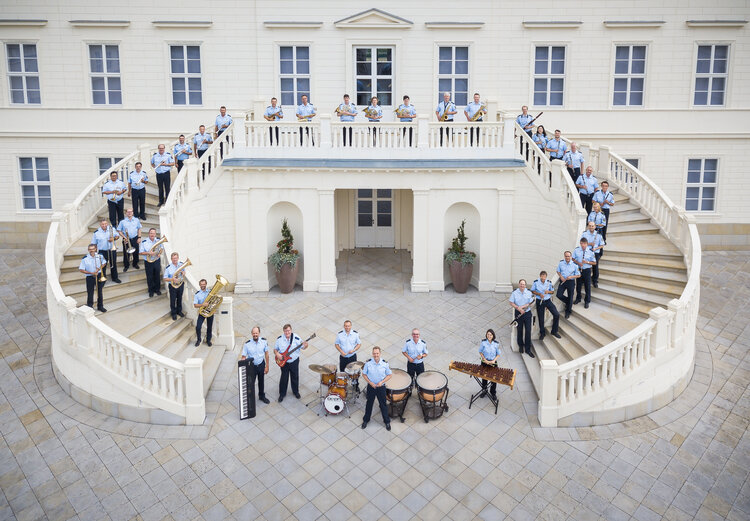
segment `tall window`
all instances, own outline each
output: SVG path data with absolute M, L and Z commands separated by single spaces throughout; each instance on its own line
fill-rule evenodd
M 615 53 L 615 68 L 614 83 L 613 106 L 643 106 L 643 99 L 645 78 L 646 46 L 638 45 L 630 46 L 616 46 Z
M 99 176 L 105 172 L 120 161 L 123 159 L 120 157 L 99 157 L 98 162 Z
M 19 159 L 20 181 L 23 208 L 26 210 L 49 210 L 52 208 L 51 201 L 50 177 L 48 159 L 39 157 L 23 157 Z
M 109 45 L 93 44 L 89 46 L 89 55 L 93 104 L 111 104 L 116 105 L 122 103 L 122 96 L 118 45 Z
M 304 95 L 310 96 L 310 48 L 306 46 L 282 46 L 280 49 L 280 81 L 281 105 L 299 105 L 301 102 L 301 96 Z
M 40 104 L 40 86 L 38 66 L 37 51 L 35 44 L 7 44 L 6 51 L 8 62 L 8 74 L 10 90 L 10 102 L 16 104 Z
M 559 106 L 563 105 L 564 82 L 565 72 L 565 47 L 561 46 L 536 46 L 535 51 L 534 76 L 534 105 L 541 106 Z
M 686 192 L 685 209 L 689 211 L 714 211 L 715 207 L 717 180 L 718 159 L 689 159 L 688 163 L 687 184 Z
M 729 45 L 700 45 L 698 48 L 694 96 L 694 105 L 724 105 L 728 71 L 728 63 Z
M 356 104 L 363 106 L 369 105 L 371 96 L 377 96 L 380 105 L 389 106 L 393 104 L 392 90 L 393 86 L 393 48 L 355 47 L 356 71 Z
M 438 102 L 443 101 L 443 92 L 450 92 L 454 103 L 459 106 L 468 104 L 469 62 L 468 47 L 464 46 L 458 46 L 456 47 L 439 47 L 438 94 Z
M 196 45 L 170 45 L 170 52 L 172 92 L 174 105 L 202 105 L 201 65 L 200 56 L 200 47 Z

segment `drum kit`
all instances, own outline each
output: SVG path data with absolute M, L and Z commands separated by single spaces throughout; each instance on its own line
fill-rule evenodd
M 335 365 L 331 364 L 322 365 L 314 364 L 309 365 L 309 369 L 320 374 L 320 410 L 318 414 L 337 415 L 346 411 L 350 417 L 349 403 L 355 403 L 360 393 L 359 380 L 364 363 L 356 361 L 348 364 L 343 372 L 337 372 Z

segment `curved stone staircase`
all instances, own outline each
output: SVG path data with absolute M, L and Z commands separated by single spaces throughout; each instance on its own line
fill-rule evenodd
M 560 365 L 590 353 L 626 334 L 648 317 L 651 309 L 660 306 L 666 308 L 669 301 L 680 297 L 687 280 L 687 271 L 682 254 L 659 230 L 643 212 L 625 196 L 614 191 L 616 205 L 610 211 L 610 222 L 607 233 L 607 243 L 600 261 L 599 288 L 593 288 L 590 309 L 584 309 L 583 302 L 573 306 L 571 317 L 564 320 L 564 304 L 554 296 L 555 305 L 560 313 L 560 340 L 548 334 L 540 341 L 538 326 L 534 325 L 533 340 L 537 358 L 523 357 L 535 387 L 539 388 L 540 367 L 538 360 L 548 359 L 555 360 Z M 548 312 L 544 317 L 547 333 L 551 331 L 552 319 Z
M 149 298 L 146 283 L 143 257 L 139 263 L 140 269 L 136 270 L 131 266 L 127 272 L 123 272 L 122 245 L 118 240 L 118 272 L 121 284 L 113 283 L 107 269 L 108 279 L 103 289 L 104 303 L 107 313 L 96 312 L 96 316 L 104 323 L 140 345 L 176 361 L 184 363 L 188 358 L 200 358 L 204 359 L 203 372 L 203 389 L 206 396 L 225 351 L 223 347 L 209 347 L 204 343 L 195 348 L 195 327 L 191 319 L 178 317 L 176 321 L 172 321 L 169 310 L 168 290 L 162 286 L 162 295 Z M 94 232 L 99 226 L 101 219 L 108 218 L 106 205 L 95 219 L 90 223 L 86 234 L 78 239 L 65 253 L 60 272 L 60 284 L 66 295 L 75 299 L 78 306 L 85 306 L 87 297 L 84 277 L 77 269 Z M 146 237 L 149 228 L 155 227 L 159 236 L 158 194 L 157 187 L 148 184 L 146 199 L 146 220 L 142 222 L 142 236 Z M 162 258 L 162 269 L 166 262 Z M 126 209 L 129 202 L 126 198 Z

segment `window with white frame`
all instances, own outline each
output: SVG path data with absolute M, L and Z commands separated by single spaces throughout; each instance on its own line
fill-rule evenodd
M 393 105 L 393 57 L 394 49 L 389 47 L 355 47 L 355 72 L 356 94 L 356 104 L 362 106 L 369 106 L 371 97 L 376 96 L 381 106 L 389 106 Z
M 40 85 L 36 44 L 27 43 L 7 43 L 6 52 L 8 64 L 8 74 L 10 93 L 10 101 L 14 104 L 41 104 Z
M 22 201 L 22 206 L 24 210 L 52 210 L 51 199 L 50 176 L 48 158 L 38 157 L 21 157 L 19 160 L 20 184 Z
M 563 102 L 565 71 L 565 60 L 566 50 L 564 46 L 535 46 L 534 73 L 534 87 L 533 104 L 539 106 L 562 106 Z
M 105 172 L 123 159 L 120 157 L 100 157 L 96 159 L 98 160 L 98 164 L 99 176 Z
M 708 158 L 703 159 L 689 159 L 688 164 L 685 205 L 685 209 L 689 211 L 715 211 L 717 183 L 718 159 Z
M 438 84 L 438 103 L 443 101 L 443 93 L 450 92 L 454 103 L 459 106 L 465 106 L 468 102 L 469 66 L 469 46 L 440 46 L 439 51 Z
M 119 56 L 119 45 L 89 44 L 89 51 L 90 73 L 91 78 L 92 98 L 93 104 L 99 105 L 104 104 L 118 105 L 122 103 L 122 97 Z
M 646 45 L 618 45 L 615 49 L 615 59 L 613 105 L 618 106 L 642 106 L 643 102 L 645 79 Z
M 170 63 L 171 67 L 172 101 L 174 105 L 202 105 L 202 97 L 200 46 L 196 45 L 170 45 Z
M 301 104 L 301 99 L 302 95 L 310 96 L 310 48 L 307 46 L 282 46 L 280 49 L 280 82 L 281 104 L 284 105 L 295 106 Z
M 698 45 L 694 96 L 694 105 L 724 105 L 728 73 L 729 45 Z

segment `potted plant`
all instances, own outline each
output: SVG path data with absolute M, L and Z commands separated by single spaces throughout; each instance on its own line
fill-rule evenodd
M 450 247 L 445 255 L 445 259 L 448 265 L 454 289 L 457 293 L 464 293 L 467 291 L 473 271 L 473 265 L 476 258 L 476 253 L 465 250 L 465 244 L 467 240 L 464 229 L 466 223 L 465 218 L 457 229 L 457 236 L 453 239 Z
M 277 244 L 277 250 L 269 257 L 269 261 L 274 268 L 278 284 L 282 293 L 291 293 L 295 285 L 299 268 L 298 261 L 300 257 L 299 251 L 293 248 L 293 237 L 286 218 L 283 221 L 281 231 L 282 238 Z

